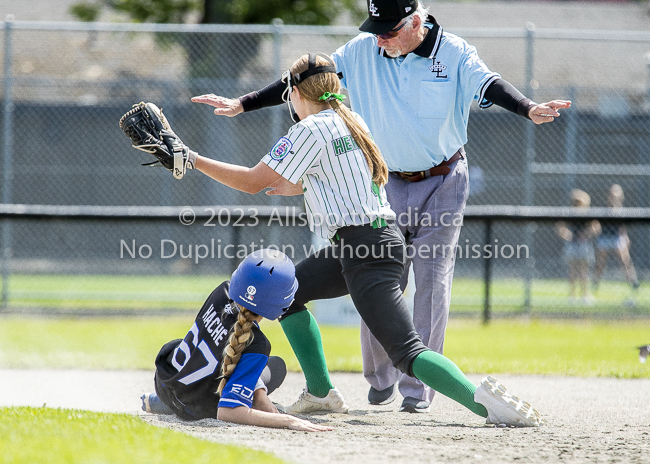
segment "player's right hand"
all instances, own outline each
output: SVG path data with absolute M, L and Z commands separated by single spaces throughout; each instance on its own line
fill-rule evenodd
M 299 181 L 296 185 L 290 182 L 282 177 L 268 187 L 272 189 L 265 191 L 266 195 L 273 195 L 290 196 L 301 195 L 303 194 L 302 181 Z
M 243 112 L 243 107 L 239 99 L 232 99 L 212 94 L 207 94 L 194 97 L 190 101 L 197 103 L 203 103 L 215 107 L 214 113 L 217 115 L 223 115 L 229 117 L 233 117 Z
M 312 423 L 309 421 L 292 416 L 292 420 L 289 426 L 289 429 L 300 431 L 315 432 L 328 431 L 332 431 L 334 428 Z

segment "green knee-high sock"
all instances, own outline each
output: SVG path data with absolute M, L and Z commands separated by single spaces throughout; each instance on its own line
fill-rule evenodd
M 309 392 L 315 396 L 324 398 L 333 387 L 330 379 L 322 346 L 321 333 L 315 320 L 309 311 L 305 310 L 286 317 L 281 322 L 282 328 L 300 364 L 304 374 Z
M 435 390 L 459 403 L 474 413 L 483 417 L 487 417 L 487 411 L 484 406 L 474 401 L 474 395 L 476 388 L 457 366 L 450 360 L 444 356 L 432 351 L 425 351 L 416 357 L 412 365 L 412 369 L 415 377 Z

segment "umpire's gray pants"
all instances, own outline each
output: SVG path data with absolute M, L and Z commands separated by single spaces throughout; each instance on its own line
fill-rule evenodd
M 386 189 L 390 205 L 397 215 L 397 223 L 409 246 L 407 253 L 409 258 L 402 280 L 402 289 L 406 287 L 410 265 L 414 266 L 415 288 L 413 320 L 415 327 L 425 345 L 434 351 L 442 354 L 449 309 L 453 274 L 455 262 L 455 250 L 460 232 L 460 220 L 464 212 L 469 190 L 467 162 L 465 158 L 450 165 L 451 173 L 445 176 L 430 177 L 412 184 L 391 173 Z M 431 401 L 435 392 L 415 378 L 405 375 L 395 368 L 383 349 L 361 321 L 361 342 L 364 375 L 369 383 L 378 390 L 383 390 L 398 381 L 401 395 Z

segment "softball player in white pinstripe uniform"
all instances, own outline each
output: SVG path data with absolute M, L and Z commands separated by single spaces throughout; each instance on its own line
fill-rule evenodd
M 217 180 L 240 190 L 255 193 L 265 187 L 274 187 L 274 194 L 290 195 L 304 193 L 311 229 L 332 242 L 331 246 L 306 258 L 295 267 L 299 286 L 292 306 L 280 317 L 282 326 L 305 373 L 307 385 L 297 402 L 287 408 L 288 413 L 307 413 L 315 411 L 348 412 L 343 397 L 332 385 L 325 366 L 319 331 L 305 305 L 309 301 L 350 295 L 364 323 L 386 352 L 395 367 L 454 400 L 493 423 L 527 426 L 539 426 L 542 418 L 528 403 L 514 400 L 495 379 L 488 378 L 478 387 L 474 386 L 452 361 L 426 347 L 417 333 L 399 285 L 404 269 L 404 239 L 394 222 L 395 215 L 387 203 L 384 188 L 388 175 L 387 166 L 361 118 L 341 104 L 340 85 L 334 64 L 328 56 L 311 54 L 300 58 L 285 75 L 290 111 L 292 102 L 301 120 L 273 148 L 256 167 L 249 169 L 199 157 L 194 164 L 199 170 Z M 216 96 L 206 94 L 192 101 L 214 105 Z
M 282 138 L 262 161 L 288 181 L 294 184 L 302 183 L 309 226 L 313 232 L 326 239 L 331 239 L 339 228 L 395 219 L 395 214 L 388 205 L 385 190 L 374 183 L 363 153 L 356 143 L 345 123 L 333 109 L 327 109 L 316 114 L 311 115 L 291 128 L 287 136 Z M 358 115 L 354 114 L 355 118 L 365 132 L 369 132 L 365 123 Z

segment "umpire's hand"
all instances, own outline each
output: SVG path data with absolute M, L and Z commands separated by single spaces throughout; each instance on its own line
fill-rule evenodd
M 571 105 L 571 101 L 559 100 L 555 100 L 546 103 L 538 104 L 529 110 L 529 118 L 536 124 L 541 124 L 553 121 L 555 117 L 559 117 L 560 113 L 557 111 L 562 108 L 569 108 Z
M 212 94 L 205 94 L 207 95 L 196 96 L 191 99 L 192 102 L 206 104 L 215 107 L 214 113 L 217 115 L 222 115 L 232 117 L 237 115 L 243 112 L 243 107 L 239 99 L 232 99 Z

